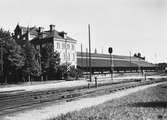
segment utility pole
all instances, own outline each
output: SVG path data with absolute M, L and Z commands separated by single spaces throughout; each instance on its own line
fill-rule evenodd
M 87 73 L 89 69 L 88 68 L 88 48 L 86 48 L 86 71 Z
M 67 76 L 66 77 L 66 81 L 68 78 L 68 73 L 67 60 L 68 59 L 67 52 L 67 41 L 66 37 L 64 37 L 65 39 L 65 57 L 66 69 Z M 65 34 L 65 33 L 64 32 L 64 34 Z
M 108 51 L 110 55 L 110 67 L 111 79 L 113 82 L 113 65 L 112 54 L 113 50 L 112 47 L 109 47 Z
M 67 67 L 67 39 L 65 37 L 65 61 Z
M 131 71 L 131 51 L 129 51 L 130 57 L 130 73 Z
M 82 42 L 81 44 L 81 67 L 85 68 L 84 67 L 83 62 L 83 53 L 82 46 Z
M 92 80 L 91 76 L 92 78 L 92 73 L 91 62 L 91 43 L 90 30 L 90 25 L 89 23 L 88 27 L 89 41 L 89 67 L 90 77 L 89 75 L 90 79 L 90 83 Z

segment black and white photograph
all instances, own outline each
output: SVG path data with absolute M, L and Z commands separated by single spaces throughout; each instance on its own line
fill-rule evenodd
M 167 0 L 0 0 L 0 120 L 167 120 Z

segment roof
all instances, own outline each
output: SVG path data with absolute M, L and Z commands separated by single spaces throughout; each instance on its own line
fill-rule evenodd
M 45 31 L 42 33 L 46 35 L 46 38 L 50 38 L 51 37 L 59 39 L 64 39 L 64 37 L 59 33 L 62 33 L 55 30 L 51 31 Z M 76 41 L 76 40 L 68 36 L 67 35 L 67 40 Z
M 64 39 L 64 37 L 60 34 L 63 33 L 56 30 L 52 30 L 54 31 L 47 30 L 49 31 L 44 31 L 41 33 L 43 36 L 43 38 L 51 38 Z M 25 34 L 25 32 L 26 34 L 29 29 L 30 35 L 38 36 L 39 32 L 39 28 L 34 26 L 35 27 L 26 27 L 18 25 L 16 26 L 16 30 L 17 28 L 22 30 L 24 35 Z M 67 35 L 67 40 L 73 41 L 76 42 L 76 40 L 68 36 Z
M 30 35 L 34 35 L 37 36 L 38 35 L 38 31 L 39 29 L 38 28 L 34 26 L 35 27 L 26 27 L 18 25 L 15 27 L 18 28 L 22 30 L 23 34 L 27 33 L 28 30 L 30 33 Z
M 91 66 L 94 67 L 109 67 L 110 65 L 110 60 L 96 59 L 92 59 L 91 62 Z M 131 63 L 127 61 L 117 60 L 113 60 L 113 66 L 116 67 L 137 67 L 137 65 L 133 63 Z M 89 60 L 87 59 L 88 60 L 85 59 L 77 58 L 77 65 L 81 67 L 87 67 L 89 64 Z
M 131 60 L 129 56 L 114 55 L 112 56 L 113 62 L 113 66 L 116 67 L 155 67 L 155 65 L 146 61 L 143 60 L 135 57 L 131 57 Z M 91 56 L 91 61 L 92 67 L 106 67 L 110 66 L 110 55 L 106 54 L 98 54 L 92 53 Z M 88 56 L 88 54 L 86 58 L 86 53 L 83 53 L 81 58 L 81 52 L 77 52 L 77 65 L 81 67 L 86 67 L 89 63 Z
M 127 60 L 129 61 L 130 59 L 136 61 L 140 61 L 138 60 L 143 61 L 145 60 L 135 57 L 131 56 L 130 58 L 130 56 L 118 55 L 112 55 L 113 60 L 114 59 Z M 110 55 L 108 54 L 95 53 L 91 53 L 91 57 L 94 58 L 102 58 L 106 59 L 110 58 Z M 89 56 L 87 55 L 89 54 L 84 52 L 80 53 L 82 52 L 77 52 L 77 56 L 80 57 L 82 56 L 83 57 Z

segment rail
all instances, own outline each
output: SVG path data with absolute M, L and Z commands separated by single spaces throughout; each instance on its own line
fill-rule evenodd
M 42 105 L 54 102 L 55 103 L 64 102 L 68 102 L 74 100 L 79 99 L 83 97 L 91 97 L 100 93 L 103 94 L 109 94 L 113 92 L 114 92 L 131 88 L 139 86 L 151 84 L 160 82 L 164 82 L 164 79 L 158 79 L 160 80 L 142 81 L 137 80 L 133 80 L 126 82 L 121 82 L 116 84 L 110 83 L 106 83 L 102 84 L 102 83 L 98 85 L 98 88 L 95 88 L 95 86 L 91 84 L 89 90 L 87 86 L 81 86 L 68 88 L 58 89 L 45 90 L 45 91 L 20 92 L 15 94 L 0 94 L 0 115 L 3 115 L 12 113 L 35 107 L 42 106 Z

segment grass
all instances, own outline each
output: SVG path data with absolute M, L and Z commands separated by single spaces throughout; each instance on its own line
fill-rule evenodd
M 163 84 L 165 85 L 160 85 L 155 87 L 149 88 L 146 90 L 140 91 L 124 97 L 110 101 L 100 105 L 89 108 L 86 108 L 79 111 L 76 111 L 65 114 L 63 114 L 57 117 L 49 119 L 50 120 L 167 120 L 167 84 Z

